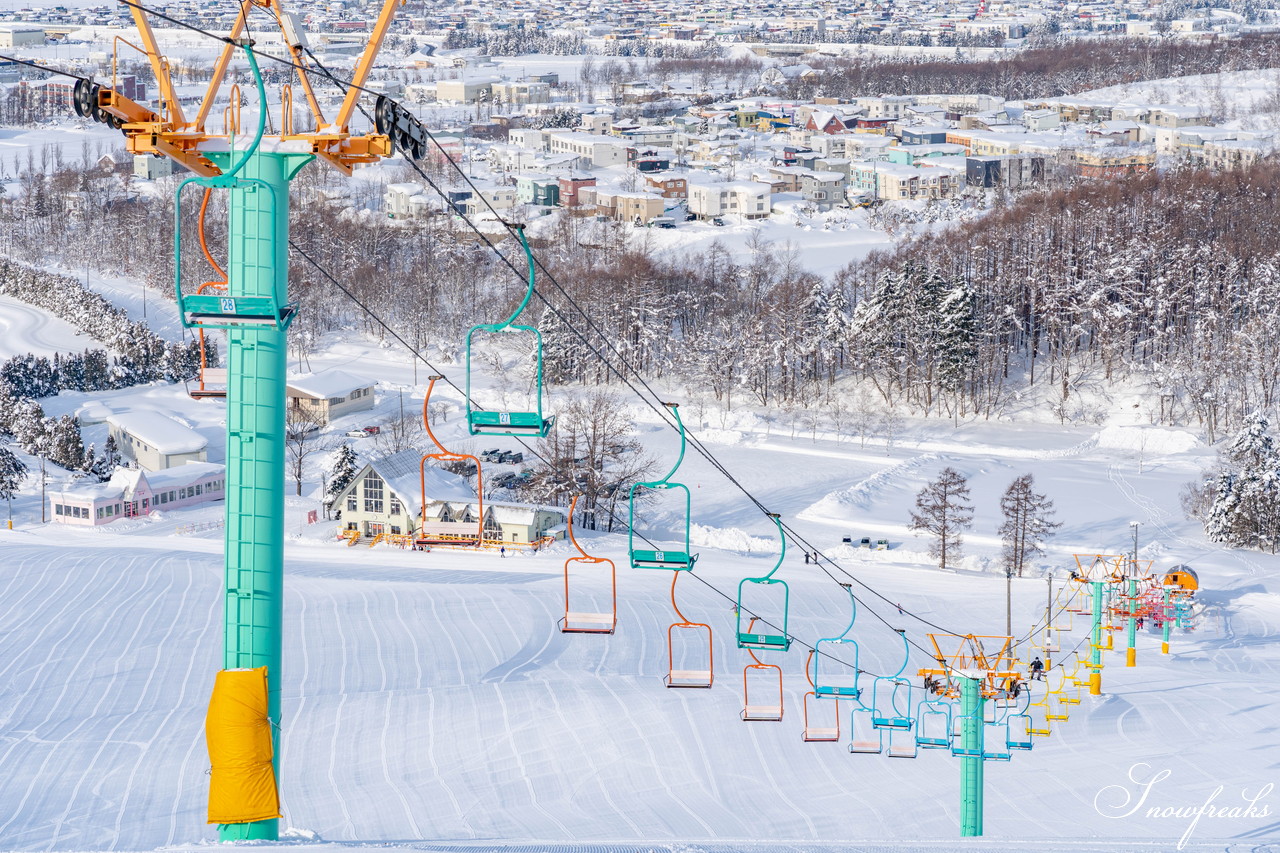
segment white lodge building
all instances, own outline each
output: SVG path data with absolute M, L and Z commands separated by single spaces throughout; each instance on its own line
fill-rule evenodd
M 376 537 L 380 535 L 416 535 L 420 533 L 474 538 L 479 527 L 480 504 L 466 478 L 445 472 L 429 462 L 425 474 L 425 531 L 422 526 L 423 506 L 422 454 L 415 450 L 407 450 L 370 462 L 360 469 L 348 487 L 335 496 L 333 507 L 340 511 L 344 531 L 358 531 L 361 537 Z M 483 534 L 487 541 L 526 545 L 545 537 L 563 538 L 566 512 L 559 508 L 485 500 Z

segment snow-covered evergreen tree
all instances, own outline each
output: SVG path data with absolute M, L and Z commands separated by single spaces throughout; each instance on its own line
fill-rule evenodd
M 343 444 L 339 448 L 331 470 L 330 469 L 328 484 L 324 499 L 325 506 L 331 506 L 337 495 L 351 483 L 359 469 L 355 453 L 349 444 Z M 340 507 L 335 509 L 335 517 L 340 517 Z
M 42 408 L 37 402 L 28 398 L 18 399 L 13 408 L 9 430 L 21 447 L 28 453 L 37 454 L 41 448 L 41 443 L 45 433 L 45 420 Z
M 121 464 L 121 459 L 114 436 L 108 435 L 101 454 L 92 460 L 92 466 L 88 471 L 100 481 L 105 482 L 109 480 L 117 467 Z
M 26 474 L 26 468 L 20 460 L 8 449 L 0 446 L 0 500 L 9 501 L 14 497 Z
M 1245 419 L 1244 425 L 1223 452 L 1223 469 L 1218 477 L 1216 493 L 1205 522 L 1205 533 L 1210 540 L 1238 547 L 1264 549 L 1275 553 L 1280 543 L 1280 456 L 1275 447 L 1268 420 L 1261 412 L 1256 411 Z
M 951 289 L 942 299 L 938 309 L 938 384 L 943 391 L 960 392 L 976 361 L 976 328 L 973 293 L 965 283 L 961 282 Z

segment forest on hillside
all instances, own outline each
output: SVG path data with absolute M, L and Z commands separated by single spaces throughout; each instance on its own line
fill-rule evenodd
M 692 255 L 658 250 L 631 229 L 568 216 L 537 232 L 535 251 L 555 277 L 541 276 L 531 314 L 546 336 L 547 376 L 555 384 L 608 385 L 632 369 L 726 408 L 746 403 L 764 408 L 793 427 L 865 431 L 867 412 L 989 418 L 1027 409 L 1049 410 L 1064 422 L 1098 422 L 1117 393 L 1139 389 L 1151 423 L 1201 426 L 1211 439 L 1237 427 L 1250 411 L 1275 408 L 1280 390 L 1280 252 L 1268 235 L 1280 230 L 1280 164 L 1266 163 L 1227 174 L 1188 169 L 1111 181 L 1077 181 L 1006 199 L 982 217 L 918 236 L 825 278 L 809 272 L 804 252 L 757 238 L 736 253 L 718 244 Z M 378 186 L 342 182 L 326 170 L 310 168 L 295 183 L 293 241 L 415 346 L 456 364 L 469 325 L 500 320 L 518 301 L 524 283 L 522 255 L 510 240 L 498 244 L 520 271 L 515 275 L 455 216 L 401 222 L 378 215 Z M 103 177 L 93 165 L 62 163 L 50 177 L 22 176 L 24 193 L 0 202 L 4 250 L 15 258 L 136 277 L 165 293 L 172 283 L 172 198 L 121 193 L 119 176 Z M 379 337 L 386 333 L 316 268 L 294 253 L 290 287 L 303 308 L 291 331 L 291 352 L 301 363 L 328 330 L 353 327 Z M 213 276 L 194 240 L 199 199 L 194 192 L 184 205 L 184 280 L 191 288 Z M 78 216 L 65 202 L 72 188 L 90 194 L 94 216 Z M 209 221 L 223 221 L 223 200 L 213 195 Z M 216 227 L 209 240 L 216 258 L 226 250 Z

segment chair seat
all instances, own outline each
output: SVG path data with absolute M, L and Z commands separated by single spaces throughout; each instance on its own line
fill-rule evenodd
M 469 428 L 472 435 L 534 435 L 545 436 L 554 423 L 554 418 L 544 418 L 536 412 L 471 411 L 468 417 Z
M 812 727 L 804 730 L 803 739 L 810 742 L 817 742 L 838 741 L 840 738 L 840 732 L 839 728 L 822 727 Z
M 597 633 L 612 633 L 616 625 L 616 617 L 611 613 L 580 613 L 570 612 L 561 620 L 562 632 Z
M 691 569 L 696 561 L 696 555 L 691 557 L 686 551 L 664 551 L 635 549 L 631 553 L 631 563 L 633 568 L 654 568 L 678 570 L 686 570 Z
M 741 713 L 741 719 L 748 721 L 780 721 L 783 717 L 783 708 L 780 706 L 757 706 L 747 705 Z
M 761 634 L 740 632 L 738 636 L 738 644 L 740 648 L 750 648 L 766 650 L 779 650 L 784 651 L 788 650 L 791 642 L 790 638 L 784 635 Z
M 855 697 L 859 695 L 861 691 L 857 688 L 852 686 L 819 685 L 814 688 L 817 696 L 834 696 L 841 697 L 846 696 Z
M 915 721 L 910 717 L 873 717 L 872 722 L 873 727 L 881 729 L 910 729 Z
M 672 670 L 667 678 L 667 687 L 711 687 L 712 675 L 711 671 L 695 670 Z

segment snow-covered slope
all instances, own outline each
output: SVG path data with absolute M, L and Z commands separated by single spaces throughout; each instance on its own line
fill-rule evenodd
M 937 839 L 936 849 L 957 849 L 959 764 L 944 754 L 923 752 L 914 762 L 848 753 L 843 745 L 801 743 L 804 648 L 773 656 L 786 672 L 786 718 L 780 723 L 740 723 L 743 652 L 731 646 L 731 594 L 740 578 L 767 570 L 773 558 L 704 549 L 696 579 L 682 578 L 676 592 L 687 616 L 715 628 L 716 685 L 706 692 L 664 689 L 670 574 L 619 569 L 619 631 L 612 637 L 560 635 L 564 546 L 532 557 L 372 550 L 304 540 L 288 547 L 283 793 L 286 824 L 332 842 L 450 841 L 485 850 L 511 842 L 631 841 L 671 849 L 743 849 L 738 840 L 816 842 L 876 840 L 868 849 L 921 850 L 902 841 Z M 0 531 L 0 768 L 0 848 L 21 850 L 146 849 L 212 838 L 203 813 L 207 784 L 202 719 L 221 644 L 220 542 L 166 535 L 163 523 L 126 532 Z M 1197 808 L 1221 785 L 1216 805 L 1242 806 L 1274 777 L 1279 613 L 1273 558 L 1217 552 L 1176 514 L 1176 489 L 1196 458 L 1148 460 L 1144 475 L 1115 451 L 1094 449 L 1034 462 L 1040 486 L 1052 486 L 1067 527 L 1052 562 L 1065 567 L 1072 547 L 1120 548 L 1132 517 L 1144 520 L 1144 555 L 1190 562 L 1201 571 L 1208 610 L 1195 633 L 1174 635 L 1173 655 L 1161 658 L 1157 634 L 1140 636 L 1138 668 L 1124 669 L 1122 651 L 1109 654 L 1102 699 L 1087 699 L 1032 752 L 987 767 L 986 835 L 1014 846 L 972 849 L 1172 850 L 1191 818 L 1146 816 L 1147 807 Z M 906 498 L 943 463 L 967 469 L 989 527 L 991 492 L 1013 476 L 986 436 L 971 444 L 920 441 L 931 450 L 895 449 L 897 459 L 929 455 L 914 469 L 860 452 L 771 438 L 789 454 L 739 444 L 717 447 L 751 487 L 770 479 L 780 511 L 791 518 L 810 504 L 845 513 L 842 527 L 872 532 L 903 524 Z M 941 572 L 922 566 L 923 542 L 871 555 L 837 549 L 843 565 L 886 597 L 863 596 L 871 609 L 924 644 L 928 621 L 952 630 L 1003 633 L 1004 579 L 996 574 Z M 792 555 L 783 570 L 793 594 L 792 632 L 805 641 L 839 632 L 847 618 L 846 600 L 833 581 Z M 720 525 L 768 539 L 768 524 L 691 462 L 688 477 L 708 542 Z M 856 623 L 863 668 L 878 673 L 897 669 L 898 636 L 868 611 Z M 1278 836 L 1274 817 L 1201 819 L 1190 839 Z M 1014 583 L 1015 627 L 1026 627 L 1044 605 L 1045 581 L 1028 577 Z M 1164 769 L 1141 811 L 1123 818 L 1119 798 Z M 798 524 L 825 548 L 838 542 L 837 529 L 826 518 Z M 587 546 L 622 563 L 623 537 L 598 535 Z M 895 465 L 903 476 L 884 488 L 857 488 Z M 974 536 L 974 552 L 993 548 Z

